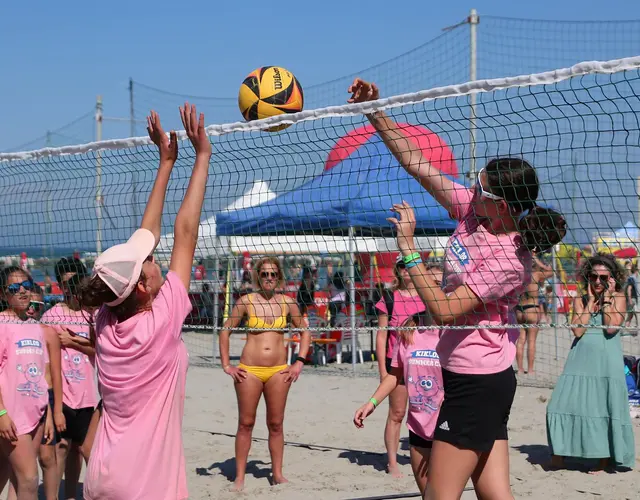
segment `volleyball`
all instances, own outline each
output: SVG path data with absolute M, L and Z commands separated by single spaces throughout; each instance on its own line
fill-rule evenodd
M 303 108 L 303 89 L 293 74 L 285 69 L 277 66 L 266 66 L 257 69 L 249 74 L 243 82 L 240 88 L 238 100 L 240 110 L 244 118 L 248 121 L 261 119 L 282 114 L 300 112 Z M 288 123 L 266 130 L 271 131 L 283 130 L 288 127 Z

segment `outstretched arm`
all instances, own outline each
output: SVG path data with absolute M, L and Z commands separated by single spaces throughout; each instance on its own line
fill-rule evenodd
M 446 209 L 453 214 L 453 195 L 455 187 L 455 183 L 445 176 L 424 157 L 421 151 L 398 126 L 396 122 L 383 111 L 378 111 L 367 116 L 367 117 L 389 150 L 405 170 L 420 182 L 423 187 Z M 356 103 L 379 100 L 379 89 L 375 84 L 356 79 L 347 91 L 353 94 L 347 102 Z
M 427 270 L 425 264 L 421 263 L 416 265 L 407 265 L 407 269 L 415 285 L 416 290 L 428 309 L 435 323 L 441 325 L 454 324 L 458 318 L 471 312 L 481 305 L 482 301 L 468 285 L 461 285 L 448 295 L 443 291 Z M 394 205 L 392 210 L 400 215 L 400 220 L 393 218 L 387 219 L 396 227 L 398 247 L 403 256 L 409 256 L 417 253 L 413 237 L 415 230 L 416 222 L 414 210 L 406 203 Z
M 180 113 L 185 130 L 196 152 L 196 157 L 189 184 L 184 198 L 175 220 L 174 233 L 174 245 L 169 269 L 178 275 L 187 289 L 189 289 L 193 259 L 196 245 L 208 175 L 209 163 L 212 152 L 212 147 L 204 128 L 204 114 L 200 113 L 199 118 L 195 106 L 185 103 L 184 108 L 180 107 Z
M 172 169 L 177 159 L 178 153 L 178 147 L 176 133 L 172 130 L 169 137 L 167 137 L 161 125 L 159 116 L 155 111 L 151 111 L 150 116 L 147 117 L 147 130 L 151 139 L 158 147 L 160 155 L 160 162 L 155 181 L 144 212 L 141 224 L 141 228 L 149 230 L 154 234 L 156 246 L 160 240 L 161 230 L 161 222 L 166 192 Z

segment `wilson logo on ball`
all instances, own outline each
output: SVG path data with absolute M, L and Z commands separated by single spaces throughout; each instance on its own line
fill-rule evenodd
M 303 111 L 303 89 L 292 73 L 283 68 L 274 66 L 267 66 L 255 70 L 246 77 L 240 88 L 238 100 L 240 110 L 244 118 L 248 121 L 256 120 L 278 115 Z M 285 125 L 269 128 L 268 131 L 276 131 L 286 129 L 289 125 Z

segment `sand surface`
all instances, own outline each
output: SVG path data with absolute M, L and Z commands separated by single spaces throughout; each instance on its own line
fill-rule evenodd
M 355 408 L 367 400 L 376 387 L 377 379 L 368 377 L 353 378 L 314 373 L 313 367 L 307 368 L 290 393 L 285 422 L 285 474 L 291 483 L 274 487 L 269 485 L 270 460 L 266 441 L 267 433 L 265 421 L 264 402 L 260 404 L 249 463 L 245 492 L 240 495 L 228 491 L 234 474 L 234 434 L 237 422 L 235 395 L 230 378 L 219 369 L 192 367 L 189 374 L 184 431 L 189 486 L 191 499 L 228 499 L 237 498 L 298 500 L 303 499 L 349 499 L 417 492 L 408 462 L 407 444 L 403 441 L 401 453 L 402 470 L 407 475 L 402 480 L 393 479 L 384 472 L 385 460 L 382 436 L 387 407 L 384 402 L 367 421 L 364 429 L 358 430 L 351 424 Z M 541 465 L 548 461 L 545 427 L 545 407 L 551 390 L 519 386 L 512 411 L 510 430 L 511 482 L 515 498 L 547 499 L 551 498 L 576 499 L 593 498 L 616 499 L 637 498 L 640 475 L 637 471 L 591 476 L 575 465 L 570 471 L 546 472 Z M 640 419 L 635 419 L 634 424 L 636 440 L 636 454 L 640 457 Z M 462 498 L 475 498 L 474 492 L 466 492 Z

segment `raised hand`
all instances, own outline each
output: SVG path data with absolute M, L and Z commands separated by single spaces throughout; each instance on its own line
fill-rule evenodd
M 155 111 L 151 111 L 149 116 L 147 118 L 147 129 L 150 139 L 158 146 L 161 161 L 169 161 L 175 163 L 178 156 L 178 145 L 176 133 L 172 130 L 168 138 L 162 127 L 159 116 Z
M 358 78 L 357 77 L 347 91 L 353 95 L 346 101 L 349 103 L 358 103 L 372 101 L 379 99 L 379 90 L 376 84 L 367 82 Z
M 180 114 L 185 131 L 195 150 L 197 155 L 206 155 L 211 156 L 212 152 L 211 142 L 206 134 L 204 126 L 204 114 L 202 113 L 198 116 L 195 104 L 191 105 L 187 102 L 184 107 L 180 107 Z
M 415 213 L 412 207 L 405 201 L 400 204 L 394 204 L 391 211 L 398 214 L 400 218 L 391 217 L 386 219 L 394 225 L 397 232 L 397 240 L 399 249 L 413 249 L 413 237 L 415 233 L 416 223 Z

